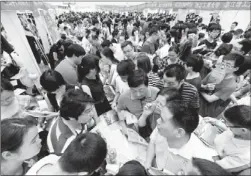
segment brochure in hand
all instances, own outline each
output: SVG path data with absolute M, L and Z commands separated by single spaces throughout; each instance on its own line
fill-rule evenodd
M 140 144 L 146 146 L 148 146 L 148 144 L 145 140 L 145 139 L 140 136 L 137 132 L 132 129 L 128 128 L 127 131 L 128 137 L 128 141 L 131 142 Z

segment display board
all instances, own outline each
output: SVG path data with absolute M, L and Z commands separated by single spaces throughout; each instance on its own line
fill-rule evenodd
M 42 75 L 39 67 L 35 59 L 29 44 L 25 36 L 25 34 L 23 28 L 15 10 L 13 11 L 7 11 L 3 10 L 2 12 L 1 10 L 1 21 L 6 31 L 8 36 L 12 42 L 16 52 L 19 54 L 19 58 L 21 58 L 25 68 L 27 68 L 27 71 L 32 74 L 37 74 L 38 76 Z M 38 79 L 35 82 L 36 87 L 39 88 L 41 87 Z
M 138 5 L 130 6 L 125 6 L 107 5 L 97 6 L 98 9 L 102 10 L 106 10 L 110 11 L 115 10 L 126 11 L 130 12 L 137 11 L 142 11 L 145 9 L 186 9 L 207 10 L 250 10 L 250 2 L 248 1 L 228 1 L 230 2 L 222 1 L 210 1 L 206 2 L 202 1 L 176 1 L 172 1 L 170 2 L 151 2 Z

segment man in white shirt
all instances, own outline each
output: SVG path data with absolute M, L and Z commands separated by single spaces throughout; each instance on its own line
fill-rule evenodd
M 103 138 L 97 134 L 91 133 L 85 133 L 77 136 L 71 143 L 62 155 L 61 157 L 54 155 L 50 155 L 40 160 L 28 171 L 26 175 L 91 175 L 96 172 L 100 169 L 106 157 L 107 153 L 107 145 Z
M 187 173 L 189 163 L 193 156 L 194 157 L 201 158 L 209 160 L 213 160 L 212 157 L 216 155 L 216 151 L 213 150 L 204 145 L 200 139 L 195 136 L 193 132 L 197 127 L 199 122 L 199 117 L 197 113 L 189 109 L 187 109 L 181 106 L 182 102 L 175 100 L 176 101 L 167 102 L 165 106 L 162 109 L 161 113 L 161 117 L 158 121 L 157 127 L 151 135 L 147 153 L 147 157 L 146 166 L 148 168 L 152 166 L 152 161 L 156 155 L 156 167 L 159 169 L 167 170 L 175 174 L 182 174 Z

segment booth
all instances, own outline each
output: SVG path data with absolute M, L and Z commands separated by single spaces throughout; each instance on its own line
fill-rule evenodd
M 42 62 L 48 62 L 46 54 L 49 50 L 54 41 L 52 41 L 51 36 L 51 32 L 49 32 L 46 21 L 41 13 L 48 10 L 48 6 L 42 2 L 32 2 L 27 1 L 23 2 L 1 2 L 1 19 L 2 25 L 5 30 L 10 41 L 19 57 L 22 61 L 24 67 L 28 72 L 30 74 L 36 74 L 39 78 L 43 70 L 37 60 L 38 54 L 40 57 Z M 33 82 L 36 86 L 38 90 L 41 86 L 38 79 Z M 27 36 L 32 38 L 35 44 L 35 47 L 30 44 L 28 40 Z M 36 54 L 33 52 L 37 50 Z M 28 29 L 30 30 L 25 30 L 25 28 Z

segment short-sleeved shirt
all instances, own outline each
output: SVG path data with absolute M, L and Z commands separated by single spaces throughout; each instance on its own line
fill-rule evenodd
M 225 109 L 229 104 L 231 100 L 230 99 L 231 94 L 236 90 L 237 85 L 235 77 L 228 77 L 230 78 L 225 78 L 218 84 L 215 87 L 214 95 L 220 98 L 218 100 L 211 103 L 207 102 L 204 98 L 205 97 L 200 96 L 200 115 L 204 117 L 208 116 L 211 117 L 217 118 Z M 206 76 L 205 80 L 207 78 Z
M 216 137 L 214 143 L 215 141 L 215 146 L 218 153 L 221 159 L 215 162 L 225 169 L 227 169 L 231 172 L 238 172 L 248 167 L 250 167 L 250 147 L 251 143 L 250 140 L 244 140 L 235 138 L 231 130 L 227 130 L 221 134 Z
M 198 91 L 199 91 L 201 87 L 201 83 L 202 79 L 201 81 L 201 76 L 191 79 L 186 79 L 185 81 L 196 87 Z
M 172 148 L 170 148 L 166 139 L 166 138 L 159 134 L 158 129 L 156 127 L 150 137 L 150 143 L 154 144 L 155 148 L 155 151 L 157 168 L 161 169 L 165 169 L 170 171 L 175 174 L 180 174 L 184 175 L 184 174 L 187 169 L 187 163 L 194 157 L 196 157 L 213 161 L 213 156 L 217 155 L 216 151 L 207 147 L 197 136 L 192 133 L 189 140 L 185 145 L 178 149 Z
M 181 86 L 179 90 L 181 94 L 182 100 L 185 106 L 186 106 L 190 108 L 199 109 L 200 105 L 199 100 L 199 95 L 197 89 L 197 88 L 190 84 L 186 82 L 184 82 Z
M 131 90 L 130 89 L 126 91 L 119 97 L 118 101 L 118 105 L 117 107 L 118 111 L 124 110 L 128 111 L 134 115 L 138 118 L 140 117 L 143 111 L 143 109 L 146 103 L 149 103 L 155 100 L 159 91 L 159 89 L 155 87 L 148 86 L 147 96 L 142 100 L 135 99 L 131 94 Z
M 25 174 L 28 175 L 39 175 L 43 174 L 44 175 L 49 175 L 46 173 L 39 173 L 40 170 L 44 167 L 49 165 L 53 165 L 58 161 L 60 157 L 56 155 L 50 154 L 52 155 L 49 155 L 43 158 L 33 165 L 30 170 Z M 48 172 L 49 174 L 49 171 Z
M 151 71 L 148 75 L 149 82 L 149 86 L 157 87 L 157 88 L 161 89 L 163 86 L 163 82 L 159 76 L 158 73 L 155 73 Z
M 70 58 L 66 58 L 60 62 L 55 69 L 57 71 L 60 73 L 66 82 L 67 84 L 76 85 L 78 84 L 77 66 L 77 65 L 73 63 L 73 62 Z

